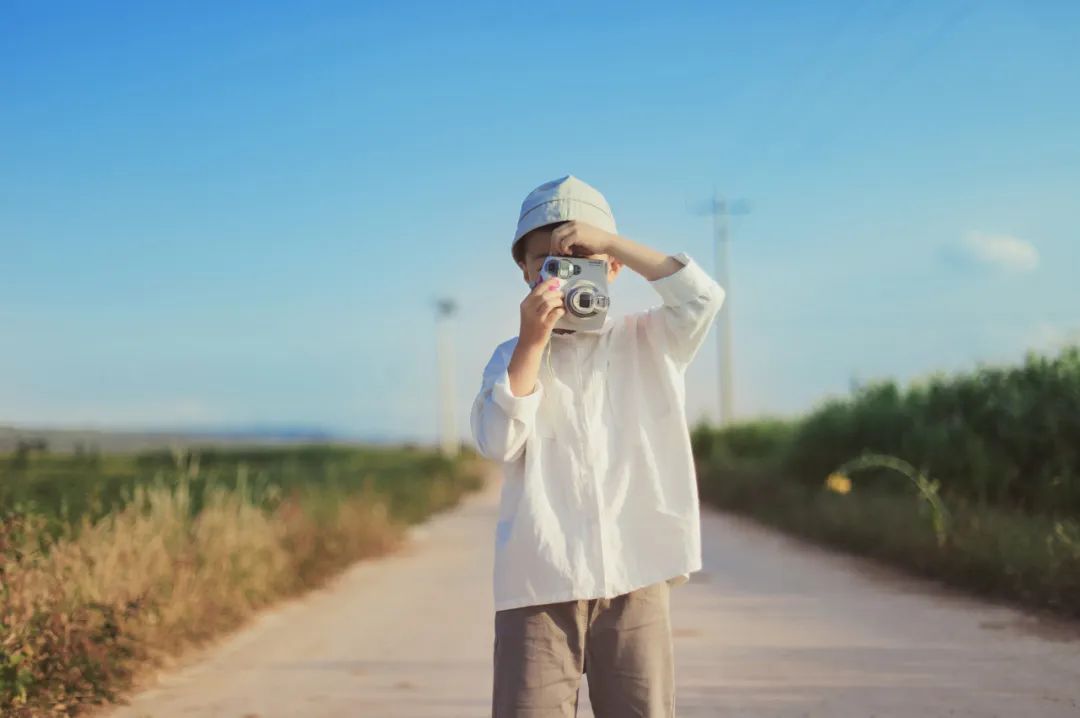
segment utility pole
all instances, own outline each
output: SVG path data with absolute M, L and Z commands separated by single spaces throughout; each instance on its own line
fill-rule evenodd
M 738 200 L 729 204 L 714 186 L 711 207 L 715 245 L 715 257 L 717 281 L 725 291 L 725 298 L 719 313 L 718 345 L 720 426 L 728 426 L 734 421 L 734 377 L 731 309 L 732 293 L 730 274 L 729 225 L 728 218 L 732 215 L 749 214 L 749 204 L 744 200 Z
M 457 455 L 459 447 L 455 415 L 454 375 L 453 362 L 453 333 L 450 320 L 457 308 L 456 302 L 449 298 L 436 299 L 437 343 L 437 354 L 439 385 L 439 429 L 440 447 L 443 454 L 452 457 Z

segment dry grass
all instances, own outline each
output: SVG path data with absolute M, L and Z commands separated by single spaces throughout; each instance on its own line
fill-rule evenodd
M 171 486 L 162 481 L 136 487 L 128 505 L 93 524 L 85 519 L 58 539 L 47 539 L 43 519 L 32 515 L 10 516 L 0 524 L 0 716 L 77 715 L 82 707 L 114 696 L 114 690 L 130 683 L 138 669 L 162 663 L 166 657 L 240 624 L 253 612 L 275 600 L 315 585 L 356 559 L 393 550 L 404 538 L 404 524 L 391 516 L 384 499 L 367 485 L 361 492 L 294 492 L 290 495 L 252 496 L 243 480 L 234 488 L 208 487 L 201 510 L 192 513 L 188 480 L 181 475 Z M 432 481 L 429 506 L 437 509 L 455 501 L 462 488 Z

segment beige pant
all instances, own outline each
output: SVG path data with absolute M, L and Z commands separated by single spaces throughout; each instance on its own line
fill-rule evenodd
M 590 699 L 596 718 L 671 718 L 674 714 L 674 668 L 669 606 L 669 583 L 662 581 L 613 598 L 567 601 L 495 611 L 493 718 L 572 718 L 577 715 L 578 690 L 582 673 L 587 673 Z

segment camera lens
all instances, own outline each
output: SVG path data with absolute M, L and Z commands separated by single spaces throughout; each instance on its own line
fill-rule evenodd
M 583 317 L 589 316 L 596 313 L 596 302 L 593 300 L 597 298 L 594 288 L 589 286 L 578 286 L 573 288 L 567 293 L 565 303 L 568 310 L 576 316 Z

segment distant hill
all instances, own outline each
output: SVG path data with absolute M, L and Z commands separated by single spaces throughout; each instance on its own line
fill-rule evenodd
M 83 449 L 125 453 L 164 447 L 223 446 L 236 447 L 320 443 L 351 445 L 387 445 L 410 443 L 403 439 L 388 437 L 349 437 L 322 429 L 299 426 L 272 426 L 258 425 L 245 427 L 158 429 L 141 431 L 92 428 L 21 427 L 0 425 L 0 454 L 12 451 L 20 440 L 45 440 L 49 451 L 63 453 L 74 452 L 80 445 Z

